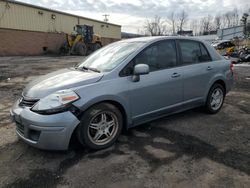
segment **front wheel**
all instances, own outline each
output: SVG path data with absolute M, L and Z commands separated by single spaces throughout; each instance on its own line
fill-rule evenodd
M 79 42 L 75 44 L 75 50 L 74 48 L 75 53 L 82 56 L 86 56 L 87 54 L 87 48 L 86 44 L 82 42 Z
M 102 103 L 92 107 L 86 111 L 81 119 L 81 122 L 77 129 L 77 137 L 80 143 L 85 146 L 92 149 L 103 149 L 108 147 L 112 145 L 117 139 L 121 131 L 123 125 L 123 119 L 121 114 L 118 108 L 111 104 L 106 103 Z
M 211 114 L 215 114 L 215 113 L 219 112 L 223 104 L 225 96 L 225 91 L 224 87 L 220 84 L 215 83 L 211 88 L 208 95 L 205 107 L 207 112 Z

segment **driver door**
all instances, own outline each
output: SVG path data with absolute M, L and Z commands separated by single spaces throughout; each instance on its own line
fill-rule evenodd
M 137 64 L 145 64 L 149 65 L 150 73 L 146 75 L 141 75 L 139 82 L 133 82 L 131 78 L 128 83 L 129 89 L 129 99 L 131 115 L 134 124 L 138 124 L 163 114 L 169 112 L 176 110 L 180 105 L 183 99 L 183 85 L 181 68 L 178 67 L 178 61 L 176 49 L 176 45 L 174 40 L 167 40 L 158 42 L 151 45 L 145 49 L 134 58 L 130 64 L 133 68 Z

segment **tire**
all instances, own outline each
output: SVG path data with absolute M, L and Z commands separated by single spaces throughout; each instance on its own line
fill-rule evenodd
M 78 42 L 76 45 L 76 51 L 78 55 L 85 56 L 87 55 L 87 48 L 86 44 L 82 43 L 83 42 Z
M 223 105 L 225 96 L 225 89 L 221 84 L 215 83 L 210 89 L 207 98 L 205 108 L 206 112 L 212 114 L 218 113 Z
M 68 45 L 66 43 L 62 45 L 59 50 L 59 55 L 68 55 L 70 50 Z
M 121 113 L 118 108 L 111 104 L 107 103 L 101 103 L 96 105 L 95 105 L 86 111 L 82 117 L 81 117 L 79 126 L 77 128 L 77 132 L 76 130 L 78 140 L 82 145 L 87 147 L 91 149 L 97 150 L 106 148 L 114 144 L 114 143 L 117 139 L 122 129 L 123 125 L 123 118 Z
M 59 55 L 68 55 L 69 53 L 69 48 L 61 47 L 59 53 Z
M 95 43 L 94 46 L 94 51 L 95 51 L 101 48 L 102 47 L 100 43 Z

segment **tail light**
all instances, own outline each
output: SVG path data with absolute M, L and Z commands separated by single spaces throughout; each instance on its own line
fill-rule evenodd
M 233 74 L 234 68 L 234 62 L 232 61 L 230 65 L 230 70 Z

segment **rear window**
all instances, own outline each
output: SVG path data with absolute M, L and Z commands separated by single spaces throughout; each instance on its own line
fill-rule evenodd
M 203 44 L 199 42 L 195 41 L 187 40 L 180 40 L 179 43 L 182 59 L 182 62 L 185 66 L 185 64 L 193 64 L 198 63 L 211 61 L 211 58 L 207 50 Z
M 200 61 L 201 62 L 203 62 L 212 61 L 212 60 L 207 50 L 204 45 L 200 43 L 201 54 Z

